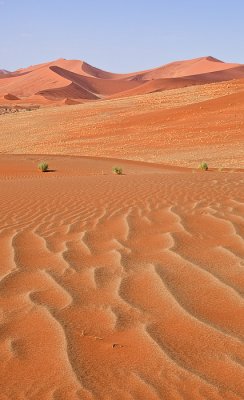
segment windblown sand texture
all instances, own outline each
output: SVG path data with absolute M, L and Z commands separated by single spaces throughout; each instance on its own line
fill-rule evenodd
M 1 258 L 1 367 L 0 371 L 1 399 L 168 399 L 182 399 L 241 400 L 244 394 L 243 365 L 243 288 L 244 224 L 243 173 L 202 172 L 121 162 L 125 175 L 115 177 L 111 172 L 113 161 L 48 156 L 50 164 L 55 166 L 55 172 L 41 173 L 34 169 L 40 158 L 36 156 L 2 156 L 0 160 Z
M 125 75 L 111 74 L 77 61 L 62 60 L 0 75 L 0 272 L 0 400 L 242 400 L 244 396 L 244 300 L 244 163 L 243 143 L 244 133 L 244 81 L 241 77 L 243 66 L 223 63 L 209 57 L 190 61 L 173 63 L 158 69 Z M 49 172 L 43 173 L 36 168 L 41 161 L 49 163 Z M 209 164 L 209 172 L 199 171 L 197 166 L 203 160 Z M 118 176 L 111 173 L 114 166 L 122 167 L 123 175 Z

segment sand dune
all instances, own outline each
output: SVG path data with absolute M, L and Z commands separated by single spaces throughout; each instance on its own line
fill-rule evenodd
M 244 66 L 240 66 L 238 67 L 234 67 L 227 70 L 212 72 L 201 74 L 192 75 L 181 77 L 167 78 L 163 78 L 147 80 L 137 87 L 117 93 L 109 98 L 114 98 L 125 97 L 150 93 L 181 88 L 197 85 L 201 85 L 232 80 L 242 78 L 244 77 Z
M 173 63 L 151 70 L 128 74 L 115 74 L 98 69 L 78 60 L 58 60 L 18 70 L 7 75 L 0 74 L 0 335 L 0 400 L 240 400 L 244 399 L 244 277 L 243 273 L 244 245 L 244 66 L 224 63 L 211 57 L 197 59 Z M 37 163 L 47 161 L 50 168 L 48 173 L 39 172 Z M 207 172 L 200 172 L 197 165 L 204 160 L 210 165 Z M 119 176 L 112 174 L 112 166 L 122 166 L 123 174 Z
M 17 101 L 15 100 L 20 100 L 18 97 L 10 93 L 8 93 L 4 95 L 3 98 L 3 99 L 7 100 L 11 100 L 12 102 L 12 100 Z
M 79 90 L 74 94 L 76 87 L 73 83 L 71 88 L 55 89 L 54 96 L 60 94 L 60 103 L 75 104 L 69 107 L 42 108 L 32 112 L 31 119 L 28 113 L 9 114 L 0 119 L 0 148 L 2 152 L 9 153 L 64 154 L 122 158 L 176 165 L 182 165 L 196 167 L 203 159 L 207 161 L 211 167 L 232 168 L 243 168 L 244 154 L 243 150 L 244 106 L 244 79 L 227 82 L 203 85 L 198 85 L 148 94 L 88 103 L 77 105 L 72 97 L 76 96 L 79 103 Z M 45 94 L 51 98 L 52 91 Z M 47 105 L 53 101 L 45 99 Z M 37 100 L 33 97 L 34 104 L 38 104 Z M 86 91 L 89 96 L 91 92 Z
M 243 239 L 243 172 L 195 172 L 191 170 L 120 161 L 125 175 L 115 177 L 111 172 L 115 160 L 45 156 L 54 172 L 43 174 L 37 171 L 36 165 L 43 157 L 31 155 L 10 156 L 2 155 L 0 161 L 1 254 L 1 320 L 0 373 L 1 395 L 3 399 L 104 399 L 195 400 L 240 400 L 244 397 L 243 374 L 244 349 L 242 341 L 244 332 L 243 271 L 244 244 Z
M 64 77 L 80 85 L 80 86 L 84 86 L 88 89 L 94 93 L 99 94 L 104 97 L 108 95 L 117 93 L 137 87 L 141 85 L 141 83 L 124 79 L 97 79 L 93 77 L 82 76 L 62 69 L 58 67 L 52 67 L 52 70 Z
M 158 68 L 140 73 L 138 76 L 139 78 L 144 80 L 164 78 L 183 77 L 194 75 L 204 74 L 213 72 L 222 71 L 228 70 L 240 66 L 240 64 L 232 63 L 225 63 L 216 59 L 212 57 L 203 57 L 195 59 L 182 61 L 177 61 Z
M 41 95 L 50 100 L 56 100 L 68 98 L 74 99 L 93 100 L 99 99 L 96 95 L 80 86 L 74 83 L 70 83 L 72 84 L 66 86 L 54 89 L 49 89 L 38 92 L 37 95 Z
M 116 74 L 104 71 L 94 67 L 82 61 L 60 59 L 50 62 L 41 64 L 18 70 L 8 75 L 1 74 L 0 87 L 0 98 L 6 93 L 10 93 L 19 98 L 21 102 L 33 104 L 33 95 L 44 96 L 44 104 L 46 99 L 53 104 L 58 104 L 66 98 L 80 102 L 111 98 L 116 98 L 172 89 L 201 84 L 225 81 L 241 78 L 244 78 L 244 66 L 239 64 L 229 63 L 225 63 L 211 57 L 203 57 L 197 59 L 174 62 L 157 68 L 144 71 L 125 74 Z M 43 100 L 39 100 L 35 98 L 37 104 L 43 105 Z M 0 100 L 2 104 L 4 99 Z

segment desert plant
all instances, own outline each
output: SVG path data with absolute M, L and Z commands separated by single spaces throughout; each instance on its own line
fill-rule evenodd
M 42 162 L 38 164 L 38 169 L 42 171 L 42 172 L 46 172 L 48 169 L 48 164 L 46 162 Z
M 112 168 L 112 172 L 115 174 L 120 175 L 122 174 L 122 168 L 120 167 L 116 167 L 116 166 Z
M 208 164 L 205 162 L 201 162 L 199 166 L 199 169 L 206 171 L 208 170 Z

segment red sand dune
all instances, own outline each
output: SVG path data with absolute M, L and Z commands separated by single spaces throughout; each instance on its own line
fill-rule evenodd
M 23 103 L 33 103 L 33 96 L 38 95 L 48 100 L 48 103 L 58 103 L 68 98 L 80 102 L 110 98 L 122 97 L 153 92 L 166 90 L 198 84 L 217 82 L 241 78 L 244 78 L 244 66 L 239 64 L 229 63 L 225 63 L 212 57 L 205 57 L 196 59 L 175 62 L 150 70 L 126 74 L 115 74 L 95 68 L 84 62 L 77 60 L 71 60 L 59 59 L 55 61 L 41 64 L 18 70 L 6 76 L 2 74 L 0 82 L 0 94 L 1 98 L 5 93 L 10 93 L 20 98 Z M 43 101 L 34 98 L 37 104 L 43 104 Z
M 5 94 L 3 97 L 5 100 L 16 100 L 14 101 L 19 100 L 20 100 L 18 97 L 10 93 Z
M 0 400 L 242 400 L 244 396 L 244 273 L 244 89 L 243 66 L 221 63 L 211 57 L 184 62 L 175 63 L 153 70 L 124 75 L 104 72 L 79 61 L 59 60 L 17 71 L 0 80 L 0 312 Z M 48 161 L 49 172 L 41 173 L 36 166 L 42 161 Z M 197 166 L 203 159 L 210 166 L 207 172 L 198 171 Z M 121 166 L 124 174 L 117 176 L 111 172 L 114 166 Z M 31 104 L 42 105 L 38 109 L 32 110 Z
M 216 59 L 212 57 L 204 57 L 195 59 L 182 61 L 177 61 L 158 68 L 140 73 L 138 75 L 141 79 L 146 80 L 162 78 L 184 77 L 187 76 L 203 74 L 212 72 L 230 70 L 228 69 L 236 68 L 240 66 L 240 64 L 232 63 L 225 63 Z
M 61 92 L 66 95 L 64 99 L 60 99 L 60 104 L 74 104 L 69 107 L 55 107 L 41 108 L 31 113 L 21 113 L 13 115 L 6 115 L 0 119 L 0 148 L 2 152 L 12 153 L 63 154 L 121 158 L 195 167 L 204 159 L 212 166 L 230 168 L 244 168 L 243 134 L 244 126 L 244 79 L 210 84 L 195 85 L 143 95 L 78 104 L 82 99 L 73 100 L 68 92 Z M 50 94 L 50 101 L 39 96 L 43 101 L 43 105 L 50 105 L 52 101 Z M 151 82 L 145 84 L 155 91 L 158 87 Z M 38 103 L 34 96 L 32 101 Z

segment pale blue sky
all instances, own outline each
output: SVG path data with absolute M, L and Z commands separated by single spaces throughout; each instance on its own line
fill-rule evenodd
M 225 61 L 244 63 L 244 0 L 238 0 L 207 0 L 203 1 L 193 0 L 125 0 L 121 1 L 109 0 L 0 0 L 0 68 L 12 70 L 23 67 L 60 58 L 75 59 L 81 59 L 99 68 L 115 72 L 127 72 L 141 70 L 162 65 L 168 62 L 210 55 Z

